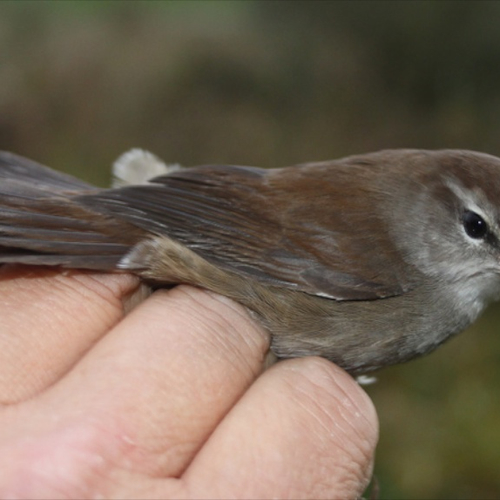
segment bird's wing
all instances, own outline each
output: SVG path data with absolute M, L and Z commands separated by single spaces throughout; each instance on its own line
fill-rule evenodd
M 405 267 L 396 249 L 387 244 L 385 223 L 371 211 L 371 193 L 363 186 L 354 193 L 346 187 L 351 174 L 340 163 L 327 164 L 268 170 L 249 167 L 225 166 L 212 166 L 184 169 L 151 180 L 150 185 L 130 186 L 77 197 L 74 201 L 94 211 L 123 219 L 132 225 L 157 235 L 166 235 L 184 244 L 210 262 L 270 285 L 277 285 L 338 300 L 367 300 L 399 295 L 413 286 L 405 273 Z

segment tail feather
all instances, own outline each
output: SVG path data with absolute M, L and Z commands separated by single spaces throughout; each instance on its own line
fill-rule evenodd
M 10 152 L 0 151 L 0 189 L 3 187 L 5 182 L 15 182 L 22 185 L 29 190 L 38 190 L 42 192 L 48 188 L 53 192 L 58 191 L 65 192 L 73 190 L 97 189 L 94 186 L 74 177 L 64 173 L 55 171 L 38 163 Z
M 126 222 L 117 228 L 117 222 L 103 216 L 89 207 L 83 207 L 74 201 L 77 195 L 97 193 L 101 190 L 69 175 L 54 171 L 35 162 L 7 152 L 0 152 L 0 264 L 12 262 L 40 265 L 58 265 L 66 267 L 107 270 L 115 268 L 117 263 L 137 240 L 137 232 L 128 227 Z

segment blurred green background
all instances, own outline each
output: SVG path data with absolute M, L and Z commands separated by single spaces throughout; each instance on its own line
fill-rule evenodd
M 147 2 L 4 2 L 0 2 L 0 146 L 104 186 L 109 182 L 109 166 L 119 154 L 136 145 L 151 150 L 167 161 L 187 165 L 222 162 L 272 167 L 396 147 L 477 149 L 500 156 L 500 2 L 314 2 L 197 1 Z M 384 499 L 500 498 L 500 308 L 494 306 L 473 328 L 425 359 L 379 372 L 378 383 L 367 388 L 380 413 L 381 435 L 375 471 Z

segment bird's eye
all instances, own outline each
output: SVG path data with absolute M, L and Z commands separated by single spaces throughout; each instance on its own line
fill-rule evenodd
M 484 219 L 481 216 L 474 212 L 469 210 L 466 210 L 463 215 L 462 221 L 466 234 L 470 237 L 476 239 L 481 239 L 485 237 L 488 232 L 488 226 Z

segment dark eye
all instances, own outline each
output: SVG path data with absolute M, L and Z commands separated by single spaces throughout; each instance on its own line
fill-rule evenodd
M 472 211 L 468 210 L 464 212 L 462 220 L 465 231 L 469 237 L 476 239 L 480 239 L 485 237 L 488 232 L 488 226 L 484 219 L 479 215 Z

